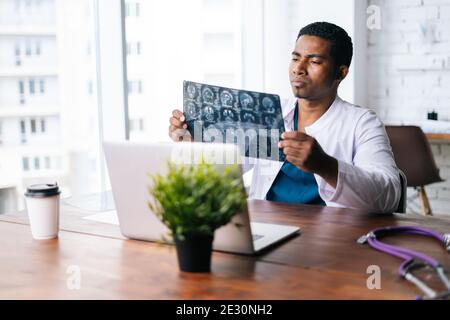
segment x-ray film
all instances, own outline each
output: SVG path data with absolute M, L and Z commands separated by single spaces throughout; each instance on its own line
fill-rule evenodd
M 285 130 L 279 95 L 240 90 L 186 81 L 183 86 L 184 98 L 184 111 L 189 131 L 195 141 L 223 143 L 233 143 L 239 145 L 242 155 L 247 157 L 267 159 L 284 162 L 286 156 L 278 147 L 281 135 Z

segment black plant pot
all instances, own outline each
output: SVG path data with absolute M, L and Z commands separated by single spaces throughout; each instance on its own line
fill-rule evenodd
M 180 240 L 175 237 L 175 243 L 177 251 L 178 261 L 180 270 L 186 272 L 210 272 L 212 250 L 213 236 L 197 235 L 186 235 L 184 240 Z

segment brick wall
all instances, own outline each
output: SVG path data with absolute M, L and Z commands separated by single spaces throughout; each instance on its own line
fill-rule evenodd
M 439 120 L 450 121 L 450 0 L 369 0 L 367 4 L 379 6 L 381 15 L 381 28 L 368 31 L 368 106 L 376 111 L 385 122 L 402 122 L 407 123 L 426 119 L 427 112 L 433 109 L 439 114 Z M 450 215 L 450 142 L 446 143 L 433 143 L 432 148 L 437 164 L 441 171 L 441 176 L 448 181 L 427 186 L 427 190 L 432 208 L 436 214 L 445 214 Z M 420 212 L 419 200 L 408 203 L 408 211 Z M 409 195 L 413 194 L 415 190 L 408 190 Z

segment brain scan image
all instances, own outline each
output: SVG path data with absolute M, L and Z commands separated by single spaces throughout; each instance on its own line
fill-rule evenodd
M 197 107 L 195 103 L 189 102 L 191 103 L 188 103 L 186 112 L 189 117 L 193 118 L 197 118 L 198 116 L 198 112 Z
M 222 106 L 227 106 L 231 107 L 233 102 L 233 97 L 230 92 L 227 91 L 223 91 L 220 96 Z
M 212 122 L 216 120 L 215 112 L 213 108 L 211 106 L 207 106 L 203 108 L 203 114 L 202 112 L 203 118 L 203 120 L 210 122 Z
M 242 121 L 245 122 L 253 123 L 257 123 L 256 118 L 254 114 L 250 112 L 244 112 L 242 115 Z
M 242 93 L 240 96 L 240 100 L 241 106 L 245 109 L 253 109 L 254 107 L 254 100 L 250 95 L 246 93 Z
M 285 130 L 279 95 L 235 89 L 193 82 L 185 81 L 183 87 L 183 107 L 189 132 L 194 136 L 197 124 L 202 127 L 202 142 L 225 142 L 239 144 L 242 157 L 253 157 L 283 162 L 285 158 L 283 151 L 278 148 L 274 150 L 270 149 L 280 140 L 280 136 Z M 253 138 L 242 141 L 242 132 L 254 134 Z
M 264 107 L 265 112 L 270 113 L 275 113 L 274 103 L 270 98 L 266 97 L 262 100 L 263 109 Z
M 265 116 L 264 119 L 264 123 L 268 126 L 272 127 L 275 122 L 275 119 L 271 116 L 267 115 L 269 116 Z
M 197 89 L 196 88 L 193 84 L 190 84 L 187 88 L 187 92 L 188 96 L 190 99 L 194 99 L 196 94 Z
M 205 88 L 203 91 L 202 95 L 203 101 L 204 103 L 211 104 L 214 102 L 214 96 L 213 91 L 209 88 Z
M 225 121 L 236 121 L 236 116 L 232 109 L 223 109 L 221 114 L 222 116 L 222 120 Z

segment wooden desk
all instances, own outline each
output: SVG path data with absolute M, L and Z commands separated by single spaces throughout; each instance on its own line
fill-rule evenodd
M 398 277 L 397 272 L 400 260 L 357 244 L 356 239 L 375 227 L 390 225 L 419 225 L 431 227 L 440 232 L 450 232 L 450 220 L 445 218 L 397 215 L 393 216 L 379 216 L 355 210 L 307 206 L 284 205 L 261 201 L 251 201 L 249 205 L 254 221 L 299 225 L 304 233 L 259 256 L 253 257 L 214 252 L 211 274 L 193 274 L 179 273 L 175 249 L 171 246 L 123 239 L 117 226 L 84 220 L 83 216 L 91 214 L 66 207 L 62 207 L 60 239 L 41 242 L 32 240 L 26 217 L 22 215 L 0 215 L 0 299 L 334 299 L 413 299 L 418 292 L 415 287 Z M 450 269 L 450 255 L 436 242 L 430 239 L 411 237 L 389 238 L 389 243 L 408 244 L 412 248 L 424 251 L 440 260 L 446 267 Z M 381 290 L 369 290 L 366 286 L 368 275 L 366 271 L 369 265 L 381 266 Z M 81 272 L 81 290 L 68 290 L 68 266 L 77 266 Z

